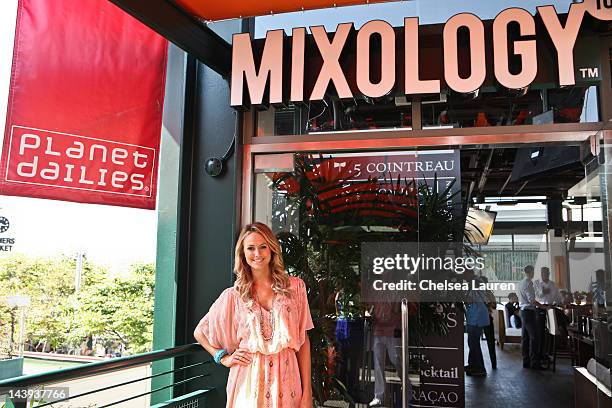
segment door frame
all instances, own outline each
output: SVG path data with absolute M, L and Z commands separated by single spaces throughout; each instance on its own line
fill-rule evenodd
M 242 178 L 241 183 L 240 224 L 244 225 L 253 222 L 254 178 L 254 168 L 255 156 L 259 154 L 279 154 L 322 151 L 327 152 L 357 152 L 435 148 L 484 147 L 493 146 L 514 147 L 535 144 L 541 145 L 550 144 L 578 145 L 592 136 L 597 135 L 607 140 L 612 139 L 612 122 L 581 123 L 528 126 L 513 126 L 489 128 L 465 128 L 409 130 L 385 130 L 338 132 L 320 134 L 254 137 L 256 115 L 254 111 L 243 112 Z

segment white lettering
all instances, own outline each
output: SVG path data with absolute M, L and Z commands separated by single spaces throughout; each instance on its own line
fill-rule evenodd
M 17 160 L 11 165 L 16 171 L 16 175 L 24 179 L 36 181 L 44 184 L 47 180 L 51 186 L 58 182 L 67 187 L 87 187 L 96 186 L 105 187 L 112 184 L 113 189 L 129 189 L 135 192 L 150 191 L 151 186 L 147 182 L 150 178 L 150 172 L 137 170 L 151 168 L 151 160 L 153 153 L 141 150 L 137 151 L 132 147 L 109 147 L 102 144 L 92 144 L 84 138 L 76 140 L 77 136 L 66 135 L 53 135 L 54 132 L 42 131 L 47 134 L 40 135 L 29 133 L 18 134 L 15 138 L 19 154 L 21 160 Z M 104 167 L 105 162 L 113 163 Z M 73 139 L 66 139 L 69 136 Z
M 52 148 L 53 142 L 53 138 L 51 137 L 46 137 L 47 143 L 47 148 L 46 146 L 45 154 L 55 156 L 59 156 L 61 155 L 60 152 L 53 151 Z
M 78 147 L 74 147 L 66 149 L 66 156 L 73 158 L 79 159 L 83 157 L 84 153 L 84 146 L 83 142 L 75 141 L 72 143 Z
M 40 145 L 40 137 L 34 134 L 23 134 L 20 141 L 19 154 L 22 155 L 24 154 L 26 148 L 37 149 Z M 28 139 L 32 140 L 36 143 L 32 144 L 28 143 Z
M 17 174 L 20 176 L 30 178 L 35 176 L 37 172 L 38 158 L 38 156 L 35 156 L 32 163 L 24 162 L 19 163 L 17 167 Z M 24 168 L 29 168 L 32 170 L 29 172 L 24 171 Z
M 373 273 L 376 274 L 381 274 L 384 272 L 384 268 L 382 268 L 382 262 L 385 260 L 383 259 L 385 258 L 377 257 L 373 259 Z
M 85 178 L 86 176 L 87 169 L 86 166 L 80 166 L 81 172 L 79 183 L 83 184 L 87 184 L 91 185 L 95 183 L 94 182 Z
M 416 257 L 411 257 L 409 258 L 412 264 L 412 269 L 410 273 L 414 275 L 419 268 L 419 267 L 422 261 L 422 258 L 420 257 L 414 258 Z
M 95 144 L 90 147 L 90 153 L 89 160 L 92 161 L 94 160 L 95 152 L 98 148 L 101 152 L 101 157 L 102 155 L 101 162 L 104 163 L 106 162 L 107 149 L 106 146 Z
M 456 313 L 448 313 L 446 316 L 448 323 L 448 327 L 451 328 L 457 327 L 457 318 Z
M 73 170 L 75 166 L 71 164 L 67 164 L 65 165 L 66 169 L 66 175 L 64 179 L 65 182 L 71 182 L 73 181 L 72 176 L 72 170 Z
M 130 178 L 131 183 L 132 181 L 133 187 L 132 185 L 132 190 L 136 191 L 140 191 L 144 189 L 144 183 L 141 181 L 144 180 L 144 175 L 140 174 L 132 174 Z
M 128 174 L 122 171 L 117 171 L 112 174 L 111 179 L 111 185 L 116 188 L 124 188 L 124 185 L 120 183 L 123 183 L 128 180 Z
M 138 168 L 144 168 L 147 166 L 147 162 L 146 160 L 148 157 L 148 155 L 140 153 L 136 151 L 134 153 L 133 151 L 134 161 L 134 166 Z M 140 158 L 142 158 L 144 161 L 141 163 L 140 164 L 138 160 Z
M 116 148 L 112 150 L 111 159 L 114 164 L 121 165 L 125 165 L 125 162 L 119 159 L 124 159 L 128 157 L 128 152 L 126 149 L 120 148 Z
M 49 162 L 49 168 L 47 168 L 41 169 L 40 173 L 40 177 L 44 179 L 51 180 L 56 180 L 59 178 L 60 168 L 59 164 L 55 162 Z
M 106 186 L 105 178 L 108 171 L 107 169 L 100 169 L 100 178 L 98 182 L 98 185 L 101 186 Z

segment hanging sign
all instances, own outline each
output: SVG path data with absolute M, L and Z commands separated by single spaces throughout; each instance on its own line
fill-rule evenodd
M 236 18 L 240 18 L 308 10 L 373 3 L 377 3 L 394 0 L 301 0 L 297 1 L 293 0 L 269 0 L 263 1 L 241 0 L 234 0 L 230 2 L 202 1 L 203 0 L 173 0 L 177 5 L 199 18 L 209 21 L 215 21 Z
M 307 41 L 306 28 L 293 28 L 291 40 L 286 40 L 284 30 L 273 30 L 268 32 L 264 43 L 251 41 L 249 33 L 234 34 L 233 39 L 231 90 L 231 106 L 242 106 L 323 100 L 330 85 L 334 87 L 339 98 L 346 99 L 359 95 L 375 98 L 400 91 L 407 95 L 440 93 L 443 84 L 457 93 L 469 93 L 478 90 L 485 82 L 490 70 L 500 85 L 509 89 L 522 89 L 534 82 L 538 73 L 538 54 L 543 42 L 552 44 L 557 63 L 555 68 L 558 84 L 564 86 L 575 85 L 574 49 L 582 23 L 588 14 L 600 20 L 612 20 L 612 3 L 608 0 L 587 0 L 571 4 L 566 19 L 558 15 L 554 6 L 549 5 L 537 7 L 536 17 L 521 8 L 510 8 L 500 12 L 489 25 L 472 13 L 461 13 L 453 16 L 445 24 L 442 31 L 441 56 L 425 62 L 427 72 L 439 72 L 439 77 L 423 79 L 420 72 L 419 21 L 417 17 L 406 18 L 402 29 L 395 29 L 387 22 L 378 20 L 370 21 L 355 31 L 352 23 L 339 24 L 334 34 L 319 25 L 310 27 L 311 40 Z M 306 62 L 313 60 L 318 69 L 311 77 L 307 73 L 312 67 Z M 487 60 L 489 35 L 492 39 L 492 61 Z M 542 22 L 543 33 L 537 32 L 536 18 Z M 442 69 L 432 68 L 436 64 L 443 64 Z
M 151 209 L 155 208 L 158 161 L 165 76 L 167 41 L 106 0 L 90 0 L 75 7 L 73 0 L 20 0 L 19 4 L 7 117 L 0 170 L 0 194 L 114 205 Z
M 413 387 L 411 402 L 415 407 L 465 408 L 465 383 L 464 360 L 464 326 L 463 311 L 453 305 L 444 305 L 444 315 L 449 331 L 446 336 L 432 334 L 425 336 L 422 341 L 423 345 L 410 350 L 412 354 L 418 353 L 421 363 L 419 364 L 420 380 L 418 385 Z

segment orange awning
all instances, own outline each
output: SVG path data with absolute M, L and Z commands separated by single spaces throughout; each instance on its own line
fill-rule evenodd
M 175 3 L 193 15 L 208 21 L 212 21 L 236 18 L 257 16 L 298 11 L 303 10 L 309 10 L 325 8 L 372 3 L 378 3 L 393 0 L 302 0 L 298 1 L 292 0 L 262 0 L 258 1 L 250 0 L 211 1 L 207 0 L 174 0 Z

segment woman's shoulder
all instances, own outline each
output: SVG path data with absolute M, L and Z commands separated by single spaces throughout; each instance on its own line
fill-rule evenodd
M 231 287 L 223 290 L 210 307 L 209 311 L 207 315 L 214 316 L 218 316 L 220 312 L 222 314 L 227 313 L 228 310 L 236 309 L 237 305 L 237 300 L 239 297 L 237 293 L 233 287 Z
M 222 293 L 218 297 L 217 301 L 221 301 L 228 302 L 236 300 L 239 296 L 237 290 L 233 287 L 229 287 L 225 289 L 224 289 Z
M 304 282 L 301 278 L 300 278 L 296 276 L 289 276 L 289 288 L 292 292 L 299 293 L 304 290 L 305 292 L 306 286 Z

